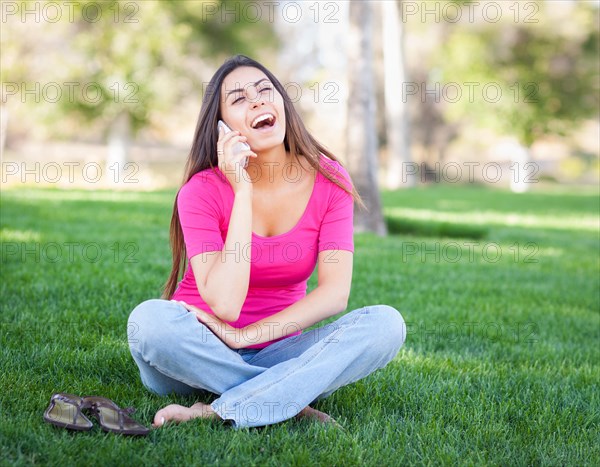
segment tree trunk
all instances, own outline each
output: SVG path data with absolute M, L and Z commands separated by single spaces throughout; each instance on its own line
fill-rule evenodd
M 8 110 L 6 106 L 0 106 L 0 151 L 3 155 L 6 142 L 7 133 L 8 129 Z
M 373 66 L 373 49 L 372 45 L 373 27 L 373 7 L 371 2 L 353 1 L 350 5 L 350 30 L 348 46 L 348 76 L 349 90 L 346 138 L 348 167 L 352 178 L 369 211 L 355 209 L 355 232 L 371 231 L 383 237 L 388 232 L 383 218 L 380 195 L 377 184 L 378 162 L 377 153 L 375 77 Z
M 408 103 L 403 101 L 402 90 L 402 85 L 407 81 L 404 56 L 404 27 L 396 1 L 386 1 L 381 3 L 381 11 L 383 23 L 383 50 L 385 77 L 384 82 L 387 143 L 388 154 L 386 176 L 386 187 L 393 190 L 402 187 L 414 186 L 415 180 L 412 174 L 414 170 L 407 170 L 412 162 L 409 133 L 410 129 L 408 107 Z
M 531 153 L 530 148 L 515 140 L 512 144 L 509 149 L 511 164 L 509 168 L 510 180 L 510 190 L 516 193 L 524 193 L 529 191 L 532 177 L 531 169 L 535 166 L 531 162 Z
M 109 128 L 108 141 L 108 151 L 106 163 L 106 171 L 107 177 L 106 179 L 109 184 L 122 184 L 124 181 L 124 167 L 128 160 L 128 155 L 131 138 L 131 117 L 128 112 L 123 111 L 113 120 Z

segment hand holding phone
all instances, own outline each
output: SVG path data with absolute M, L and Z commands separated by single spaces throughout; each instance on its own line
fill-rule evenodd
M 233 154 L 237 154 L 242 151 L 246 151 L 251 149 L 247 143 L 239 142 L 233 145 Z M 218 120 L 218 127 L 223 129 L 224 135 L 232 131 L 222 120 Z M 242 166 L 246 169 L 248 162 L 248 157 L 243 158 Z

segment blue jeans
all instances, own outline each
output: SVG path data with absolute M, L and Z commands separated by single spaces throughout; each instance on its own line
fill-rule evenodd
M 178 394 L 200 394 L 209 391 L 220 396 L 210 405 L 217 414 L 236 428 L 269 425 L 291 418 L 312 402 L 326 397 L 341 387 L 361 379 L 390 362 L 395 357 L 405 340 L 406 330 L 404 321 L 398 310 L 386 305 L 367 306 L 349 312 L 327 325 L 280 340 L 262 349 L 231 349 L 181 305 L 167 300 L 153 299 L 142 303 L 133 310 L 128 320 L 128 336 L 131 353 L 139 368 L 142 382 L 147 389 L 159 395 Z

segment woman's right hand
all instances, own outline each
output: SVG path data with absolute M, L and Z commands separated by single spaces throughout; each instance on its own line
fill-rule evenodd
M 219 169 L 223 172 L 233 188 L 234 193 L 245 189 L 252 190 L 252 184 L 251 177 L 243 166 L 244 157 L 252 157 L 256 158 L 257 154 L 250 150 L 243 150 L 236 153 L 233 148 L 237 143 L 246 142 L 247 138 L 234 130 L 225 134 L 223 129 L 219 128 L 217 145 L 218 165 Z

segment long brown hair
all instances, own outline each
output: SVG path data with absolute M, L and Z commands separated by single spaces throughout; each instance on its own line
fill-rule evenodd
M 186 184 L 195 174 L 209 168 L 215 169 L 218 165 L 217 146 L 218 134 L 217 123 L 220 118 L 220 91 L 225 77 L 235 69 L 244 66 L 257 68 L 266 75 L 283 98 L 286 121 L 286 129 L 284 141 L 285 149 L 293 155 L 300 164 L 299 156 L 303 156 L 313 168 L 352 196 L 361 209 L 367 208 L 353 185 L 348 188 L 329 171 L 323 169 L 319 162 L 320 153 L 339 163 L 337 159 L 307 131 L 284 88 L 277 78 L 261 64 L 250 58 L 243 55 L 236 55 L 225 61 L 212 77 L 204 95 L 191 149 L 186 162 L 182 186 Z M 171 273 L 164 287 L 162 297 L 169 300 L 176 289 L 179 278 L 184 272 L 187 264 L 185 243 L 179 219 L 176 195 L 170 227 L 170 242 L 173 256 Z

